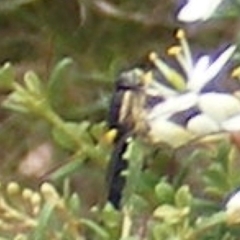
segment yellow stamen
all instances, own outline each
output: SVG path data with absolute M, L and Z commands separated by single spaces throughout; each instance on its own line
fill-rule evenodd
M 240 78 L 240 66 L 236 68 L 232 71 L 231 76 L 233 78 Z
M 174 68 L 172 68 L 159 58 L 155 52 L 153 52 L 149 54 L 149 59 L 153 62 L 156 67 L 164 76 L 168 82 L 172 84 L 176 89 L 181 90 L 185 89 L 185 81 L 181 74 L 177 72 Z
M 152 63 L 153 62 L 157 59 L 158 59 L 158 56 L 156 52 L 151 52 L 149 55 L 149 59 Z
M 186 37 L 185 31 L 183 29 L 179 29 L 178 31 L 177 29 L 176 38 L 180 40 L 182 39 L 185 39 Z
M 182 48 L 179 46 L 174 46 L 170 47 L 167 51 L 167 54 L 171 56 L 175 56 L 180 54 L 182 52 Z
M 191 53 L 188 42 L 187 41 L 185 31 L 183 29 L 179 29 L 176 34 L 176 37 L 179 41 L 182 49 L 182 53 L 184 60 L 185 61 L 181 61 L 181 63 L 183 66 L 186 72 L 186 75 L 189 76 L 193 66 Z
M 111 129 L 107 132 L 105 133 L 103 137 L 103 141 L 109 144 L 113 143 L 113 141 L 114 141 L 116 137 L 118 132 L 117 129 L 113 128 L 114 129 Z

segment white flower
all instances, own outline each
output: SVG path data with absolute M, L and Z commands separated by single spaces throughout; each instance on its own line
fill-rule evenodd
M 219 73 L 222 68 L 228 61 L 234 52 L 236 48 L 235 46 L 230 46 L 210 65 L 210 57 L 208 56 L 201 57 L 191 68 L 186 69 L 187 80 L 186 87 L 187 93 L 180 95 L 175 91 L 167 87 L 162 85 L 161 83 L 157 84 L 155 83 L 154 87 L 156 91 L 160 91 L 161 95 L 167 98 L 166 100 L 158 105 L 153 109 L 149 115 L 149 119 L 153 118 L 157 116 L 166 116 L 168 117 L 176 112 L 185 110 L 195 105 L 197 102 L 198 95 L 196 94 L 209 82 Z M 237 99 L 226 94 L 219 94 L 215 93 L 213 94 L 208 94 L 202 95 L 200 99 L 200 107 L 208 112 L 215 109 L 216 112 L 222 112 L 218 114 L 225 114 L 230 115 L 232 110 L 233 112 L 240 111 L 240 103 Z M 219 103 L 222 107 L 222 104 L 226 103 L 224 106 L 228 112 L 228 113 L 223 112 L 223 108 L 219 109 L 219 106 L 215 106 Z M 181 61 L 181 64 L 185 66 L 187 64 Z M 227 106 L 230 102 L 231 100 L 231 105 Z M 157 61 L 155 58 L 155 64 Z
M 152 81 L 148 81 L 149 85 L 145 90 L 147 94 L 154 96 L 161 96 L 163 100 L 154 106 L 147 109 L 147 119 L 151 139 L 155 142 L 162 141 L 168 143 L 174 147 L 176 147 L 186 143 L 193 138 L 222 131 L 230 131 L 233 129 L 240 129 L 237 125 L 240 119 L 240 100 L 236 97 L 228 93 L 219 93 L 213 90 L 206 93 L 202 92 L 203 88 L 220 74 L 222 69 L 230 59 L 237 47 L 233 45 L 228 46 L 214 61 L 207 55 L 202 55 L 197 61 L 193 61 L 192 55 L 184 33 L 181 29 L 177 34 L 181 46 L 176 46 L 169 49 L 169 54 L 174 56 L 185 74 L 181 74 L 169 66 L 154 53 L 150 53 L 150 59 L 155 65 L 157 69 L 169 84 L 165 85 L 157 80 Z M 177 114 L 184 114 L 191 109 L 197 109 L 193 115 L 186 116 L 183 121 L 183 125 L 174 122 L 171 118 Z
M 184 77 L 169 66 L 153 53 L 150 54 L 150 59 L 155 65 L 158 70 L 164 75 L 166 79 L 173 87 L 173 88 L 168 87 L 157 81 L 152 81 L 147 90 L 148 94 L 155 91 L 154 95 L 158 94 L 166 99 L 153 108 L 149 114 L 149 119 L 152 119 L 158 116 L 168 117 L 177 112 L 185 110 L 195 105 L 199 102 L 200 108 L 208 113 L 215 109 L 218 114 L 215 118 L 219 118 L 220 113 L 218 112 L 224 109 L 219 110 L 218 103 L 223 107 L 228 111 L 220 114 L 225 114 L 228 116 L 232 114 L 231 109 L 233 106 L 233 113 L 240 111 L 239 101 L 234 97 L 227 94 L 207 93 L 209 94 L 200 94 L 201 89 L 217 76 L 221 70 L 231 57 L 236 49 L 236 45 L 231 45 L 224 50 L 215 60 L 211 62 L 211 57 L 207 55 L 201 56 L 194 64 L 191 52 L 183 30 L 178 30 L 177 37 L 180 42 L 180 46 L 174 48 L 170 48 L 169 53 L 175 57 L 186 76 Z
M 179 21 L 186 22 L 193 22 L 201 20 L 206 20 L 211 17 L 211 16 L 220 4 L 223 1 L 221 0 L 188 0 L 187 4 L 181 8 L 177 16 L 177 18 Z
M 181 45 L 172 47 L 168 51 L 169 55 L 174 56 L 182 69 L 186 76 L 183 76 L 174 69 L 169 66 L 159 58 L 158 58 L 157 54 L 153 53 L 150 54 L 150 60 L 154 63 L 156 67 L 163 75 L 166 79 L 175 89 L 175 93 L 173 93 L 173 89 L 162 85 L 161 83 L 158 83 L 159 87 L 158 88 L 162 95 L 162 90 L 164 87 L 164 98 L 168 94 L 172 96 L 176 94 L 176 90 L 179 95 L 179 90 L 183 91 L 200 92 L 204 86 L 212 80 L 219 74 L 222 69 L 228 62 L 236 50 L 236 45 L 230 45 L 213 61 L 210 56 L 204 55 L 194 62 L 190 48 L 188 43 L 186 39 L 184 31 L 180 29 L 176 35 Z M 156 83 L 155 81 L 153 88 L 157 91 Z

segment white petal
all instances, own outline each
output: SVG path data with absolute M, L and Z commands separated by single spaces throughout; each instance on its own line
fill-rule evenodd
M 240 113 L 240 102 L 238 99 L 231 95 L 222 93 L 206 93 L 199 96 L 199 107 L 204 113 L 208 115 L 215 120 L 219 122 L 221 122 L 239 113 Z
M 157 105 L 153 108 L 151 110 L 149 114 L 148 115 L 148 119 L 150 120 L 156 118 L 167 118 L 176 113 L 180 111 L 184 111 L 193 106 L 197 103 L 197 100 L 198 96 L 194 93 L 187 93 L 179 96 L 173 97 L 172 97 Z
M 192 73 L 189 73 L 189 78 L 187 86 L 190 90 L 198 92 L 199 91 L 209 82 L 215 77 L 216 77 L 224 66 L 229 60 L 233 54 L 236 49 L 236 45 L 231 45 L 211 64 L 209 66 L 209 57 L 205 55 L 199 59 L 192 70 Z
M 236 49 L 236 47 L 235 45 L 231 45 L 212 63 L 205 74 L 206 74 L 206 78 L 210 79 L 209 80 L 215 77 L 220 71 L 223 67 L 229 60 L 233 54 Z
M 151 141 L 155 143 L 163 142 L 168 144 L 173 147 L 178 147 L 186 143 L 195 137 L 192 134 L 182 127 L 176 124 L 169 121 L 166 121 L 162 119 L 156 119 L 153 121 L 149 122 L 150 129 L 149 134 Z
M 229 210 L 231 209 L 233 210 L 240 209 L 240 191 L 239 191 L 234 194 L 233 195 L 228 201 L 226 204 L 226 208 Z
M 210 17 L 221 2 L 223 0 L 201 0 L 203 1 L 197 0 L 189 0 L 187 4 L 179 11 L 178 16 L 177 15 L 178 20 L 185 22 L 192 22 L 200 20 L 205 20 L 209 18 Z
M 227 120 L 222 123 L 222 128 L 227 131 L 239 131 L 240 129 L 240 115 L 238 115 L 236 116 L 231 118 Z
M 210 60 L 209 56 L 206 55 L 201 57 L 200 58 L 195 65 L 192 70 L 188 75 L 189 75 L 189 79 L 187 84 L 187 88 L 190 90 L 197 91 L 201 90 L 201 88 L 205 85 L 208 80 L 206 77 L 206 73 L 207 69 L 209 66 Z
M 208 116 L 204 114 L 200 114 L 190 120 L 189 121 L 187 125 L 187 129 L 192 132 L 198 136 L 202 136 L 220 131 L 220 128 L 218 123 Z
M 154 81 L 145 89 L 145 91 L 148 95 L 155 96 L 161 96 L 165 98 L 174 96 L 178 93 L 176 91 L 158 82 Z
M 198 60 L 194 67 L 194 72 L 196 72 L 195 75 L 197 78 L 197 73 L 202 73 L 202 71 L 204 71 L 209 67 L 210 63 L 210 57 L 207 55 L 203 55 L 205 56 L 201 56 Z

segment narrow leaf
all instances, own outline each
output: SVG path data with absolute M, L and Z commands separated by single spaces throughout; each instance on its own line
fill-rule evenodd
M 46 229 L 48 229 L 50 225 L 51 227 L 50 221 L 53 214 L 54 206 L 55 205 L 48 203 L 46 203 L 43 207 L 40 214 L 38 221 L 38 225 L 35 230 L 34 233 L 34 239 L 37 240 L 43 240 L 47 239 L 47 237 L 46 233 L 50 231 Z
M 78 160 L 72 161 L 70 163 L 66 164 L 57 170 L 55 172 L 51 174 L 50 179 L 55 180 L 53 181 L 57 180 L 65 178 L 65 177 L 70 175 L 74 173 L 75 172 L 79 171 L 79 170 L 82 166 L 82 162 L 79 158 Z

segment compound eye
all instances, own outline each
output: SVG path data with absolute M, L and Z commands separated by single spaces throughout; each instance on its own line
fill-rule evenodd
M 144 73 L 142 70 L 138 69 L 133 69 L 135 70 L 126 71 L 120 74 L 119 79 L 117 81 L 117 87 L 123 89 L 127 89 L 132 90 L 136 89 L 141 86 L 143 85 L 142 77 Z

